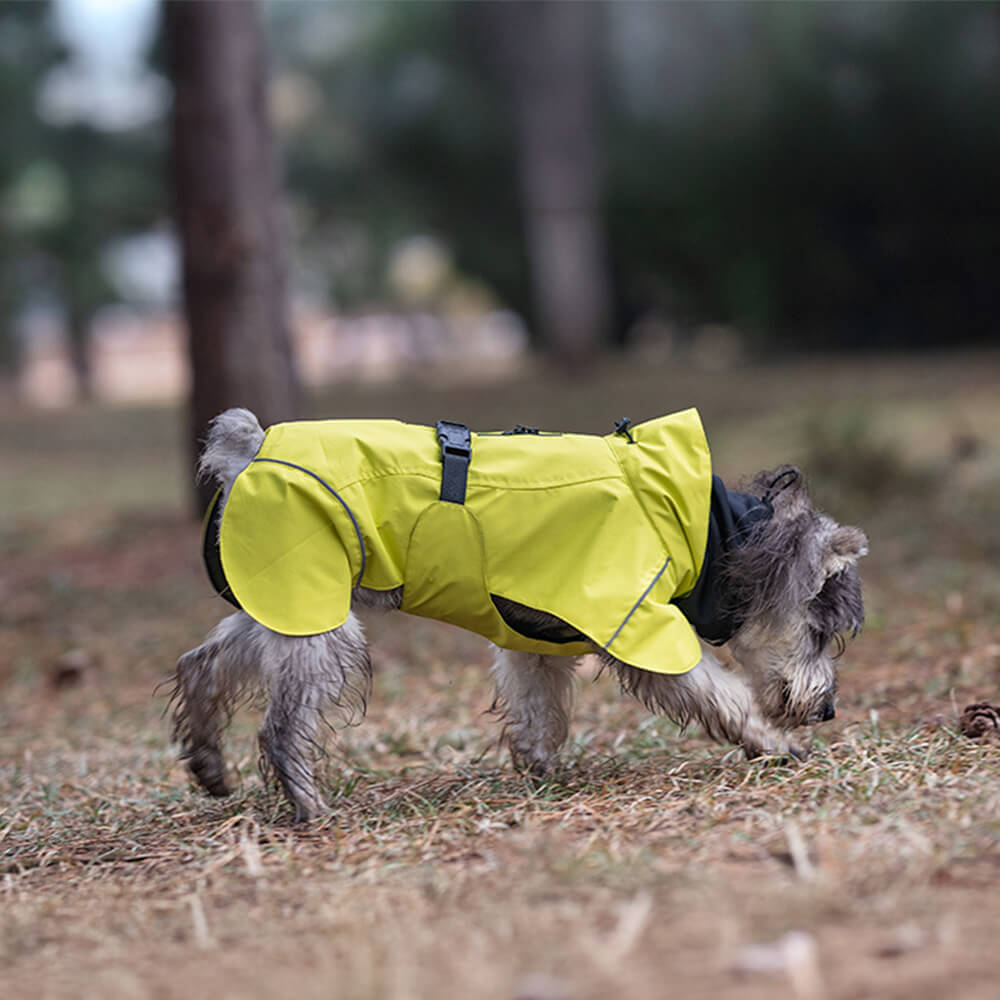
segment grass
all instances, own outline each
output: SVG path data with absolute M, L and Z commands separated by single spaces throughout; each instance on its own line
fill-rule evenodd
M 377 684 L 366 721 L 331 740 L 322 768 L 332 813 L 306 829 L 291 828 L 285 803 L 257 777 L 253 711 L 238 716 L 229 743 L 238 792 L 222 802 L 197 795 L 176 763 L 156 685 L 222 612 L 198 566 L 197 525 L 185 515 L 178 413 L 90 409 L 40 416 L 0 406 L 0 559 L 0 957 L 8 996 L 159 998 L 202 996 L 580 998 L 627 997 L 993 997 L 1000 912 L 1000 744 L 968 740 L 957 732 L 958 711 L 972 700 L 1000 701 L 1000 536 L 995 517 L 1000 474 L 1000 358 L 981 356 L 788 364 L 717 375 L 611 366 L 589 385 L 560 385 L 535 372 L 520 384 L 347 387 L 314 404 L 321 413 L 464 419 L 481 427 L 528 423 L 599 432 L 624 412 L 636 420 L 693 402 L 702 409 L 719 469 L 728 478 L 788 459 L 803 463 L 823 504 L 868 530 L 873 552 L 863 565 L 869 621 L 843 661 L 838 719 L 812 732 L 812 754 L 806 763 L 754 762 L 643 712 L 584 666 L 572 740 L 561 771 L 542 783 L 517 775 L 496 747 L 484 650 L 476 638 L 434 623 L 400 616 L 371 620 Z

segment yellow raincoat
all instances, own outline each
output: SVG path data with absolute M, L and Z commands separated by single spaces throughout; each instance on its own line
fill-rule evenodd
M 695 631 L 672 601 L 695 587 L 706 548 L 711 486 L 710 454 L 697 412 L 691 409 L 631 428 L 632 442 L 618 433 L 602 437 L 568 434 L 473 434 L 465 504 L 440 501 L 442 460 L 435 428 L 386 420 L 295 422 L 271 426 L 257 456 L 235 480 L 219 526 L 218 553 L 226 585 L 245 612 L 272 630 L 289 635 L 315 634 L 344 624 L 355 585 L 386 591 L 403 585 L 403 610 L 465 627 L 508 649 L 573 655 L 591 650 L 590 642 L 544 642 L 519 634 L 504 621 L 490 597 L 497 595 L 556 616 L 625 663 L 659 673 L 684 673 L 697 663 L 701 652 Z

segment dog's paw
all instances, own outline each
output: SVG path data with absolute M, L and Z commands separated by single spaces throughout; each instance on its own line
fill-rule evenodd
M 519 773 L 527 777 L 538 780 L 544 780 L 552 773 L 552 766 L 550 762 L 533 759 L 520 758 L 512 755 L 512 762 L 515 770 Z
M 540 756 L 534 747 L 527 750 L 520 750 L 510 745 L 511 760 L 516 771 L 532 779 L 543 780 L 551 775 L 556 766 L 558 757 L 552 755 Z
M 225 764 L 221 753 L 216 749 L 202 747 L 191 753 L 187 760 L 188 768 L 201 787 L 213 797 L 225 797 L 230 795 L 232 791 L 225 778 Z
M 783 748 L 773 747 L 760 748 L 756 747 L 752 748 L 744 746 L 744 751 L 748 760 L 758 760 L 766 758 L 771 761 L 783 764 L 801 763 L 808 759 L 810 751 L 795 743 L 788 742 Z
M 312 800 L 303 799 L 299 799 L 294 802 L 295 812 L 294 824 L 299 825 L 306 824 L 323 815 L 328 811 L 325 803 L 321 800 L 317 798 Z
M 787 733 L 762 723 L 748 725 L 742 735 L 741 744 L 747 758 L 751 760 L 762 757 L 778 758 L 787 763 L 793 761 L 800 762 L 806 760 L 809 755 L 808 749 L 793 741 Z

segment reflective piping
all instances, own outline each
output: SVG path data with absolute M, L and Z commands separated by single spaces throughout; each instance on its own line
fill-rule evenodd
M 305 473 L 313 478 L 318 482 L 341 504 L 351 521 L 357 536 L 361 553 L 361 565 L 356 584 L 360 585 L 364 575 L 366 564 L 366 555 L 362 532 L 353 513 L 342 497 L 321 477 L 309 469 L 291 462 L 279 459 L 278 458 L 254 458 L 252 462 L 268 462 L 283 465 Z
M 605 649 L 609 649 L 618 635 L 638 608 L 662 575 L 671 561 L 671 557 L 668 556 L 666 561 L 659 571 L 618 627 L 612 636 L 605 645 Z

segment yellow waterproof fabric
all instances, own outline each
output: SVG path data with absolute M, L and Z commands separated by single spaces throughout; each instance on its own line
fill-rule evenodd
M 465 505 L 439 501 L 442 462 L 435 429 L 392 421 L 322 421 L 279 424 L 270 428 L 255 460 L 236 478 L 220 524 L 220 557 L 228 583 L 244 610 L 269 628 L 290 635 L 313 634 L 340 626 L 347 618 L 352 588 L 360 584 L 378 591 L 404 586 L 403 610 L 465 627 L 506 648 L 544 653 L 586 653 L 589 644 L 544 642 L 524 637 L 506 625 L 491 601 L 491 593 L 555 615 L 624 662 L 659 673 L 683 673 L 696 664 L 701 653 L 695 632 L 671 600 L 690 591 L 698 578 L 707 540 L 711 479 L 710 455 L 698 414 L 692 409 L 632 427 L 633 445 L 623 436 L 474 434 Z

